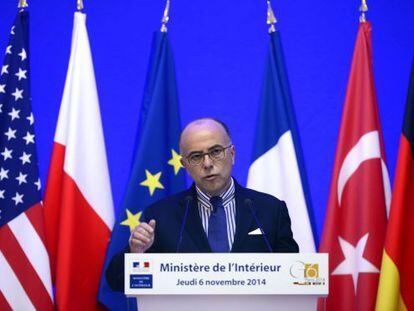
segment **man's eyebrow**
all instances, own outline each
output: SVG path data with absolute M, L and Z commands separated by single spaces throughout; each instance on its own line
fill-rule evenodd
M 209 151 L 215 148 L 219 147 L 223 148 L 223 146 L 219 144 L 216 144 L 212 146 L 207 149 L 207 151 Z M 191 151 L 191 152 L 187 154 L 187 156 L 191 156 L 191 155 L 200 153 L 204 153 L 204 151 L 199 151 L 195 150 L 197 151 Z
M 214 145 L 207 150 L 211 150 L 217 147 L 223 148 L 224 147 L 220 144 L 215 144 L 217 145 Z
M 194 154 L 199 154 L 200 152 L 200 154 L 204 152 L 201 151 L 193 151 L 189 153 L 188 152 L 187 156 L 190 156 Z

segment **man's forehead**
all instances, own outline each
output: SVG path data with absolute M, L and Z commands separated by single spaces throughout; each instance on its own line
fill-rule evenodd
M 207 120 L 203 122 L 192 123 L 187 126 L 183 132 L 181 139 L 181 147 L 186 149 L 190 149 L 197 148 L 195 149 L 203 148 L 201 149 L 213 147 L 215 145 L 225 144 L 228 140 L 227 134 L 221 125 L 211 120 Z
M 208 142 L 215 142 L 219 144 L 224 142 L 228 140 L 226 133 L 219 128 L 193 127 L 195 128 L 190 128 L 185 132 L 183 134 L 183 144 L 190 144 Z

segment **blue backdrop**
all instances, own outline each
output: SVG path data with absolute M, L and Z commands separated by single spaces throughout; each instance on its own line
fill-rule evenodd
M 172 1 L 169 26 L 169 35 L 175 59 L 181 116 L 184 125 L 196 117 L 209 116 L 220 118 L 229 125 L 236 148 L 236 163 L 234 175 L 240 183 L 245 184 L 250 160 L 261 85 L 269 41 L 266 22 L 266 2 L 249 0 Z M 322 230 L 336 144 L 346 87 L 358 24 L 358 1 L 335 0 L 331 1 L 272 1 L 284 49 L 287 68 L 308 175 L 319 237 Z M 165 2 L 160 0 L 118 1 L 85 1 L 87 23 L 94 62 L 115 205 L 119 207 L 124 193 L 130 168 L 153 31 L 159 28 Z M 73 17 L 76 1 L 28 0 L 30 13 L 32 84 L 32 105 L 34 112 L 42 184 L 45 185 L 53 140 L 69 57 Z M 373 26 L 374 71 L 390 176 L 393 178 L 411 63 L 414 50 L 414 0 L 368 0 L 369 11 L 367 15 Z M 0 0 L 0 51 L 5 51 L 11 25 L 16 12 L 17 0 Z

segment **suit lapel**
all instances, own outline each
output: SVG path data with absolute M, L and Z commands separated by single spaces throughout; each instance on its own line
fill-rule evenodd
M 244 240 L 248 234 L 253 218 L 249 209 L 246 205 L 244 200 L 248 198 L 245 194 L 245 192 L 236 182 L 235 184 L 236 211 L 236 230 L 233 244 L 231 252 L 235 252 L 239 251 L 242 245 Z
M 184 218 L 187 201 L 186 202 L 185 198 L 191 195 L 192 199 L 189 204 L 187 218 L 185 226 L 185 233 L 183 234 L 188 234 L 189 238 L 193 241 L 197 248 L 197 252 L 211 252 L 211 250 L 206 234 L 202 225 L 200 216 L 198 210 L 197 196 L 196 194 L 195 187 L 194 185 L 184 194 L 184 199 L 180 202 L 179 215 L 181 222 Z

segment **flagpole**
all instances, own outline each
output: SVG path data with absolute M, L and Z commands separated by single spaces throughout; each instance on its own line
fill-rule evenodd
M 23 9 L 27 7 L 28 7 L 27 1 L 25 0 L 19 0 L 18 7 L 18 8 Z
M 274 14 L 270 1 L 268 0 L 267 3 L 267 24 L 270 25 L 269 30 L 268 29 L 269 34 L 270 34 L 276 31 L 275 25 L 277 22 L 277 20 Z
M 361 23 L 365 23 L 366 21 L 366 17 L 365 13 L 368 11 L 368 7 L 366 3 L 366 0 L 361 0 L 361 7 L 360 5 L 359 10 L 361 13 L 359 19 Z
M 83 0 L 77 0 L 77 10 L 80 12 L 84 9 Z
M 161 21 L 162 23 L 161 30 L 159 31 L 163 32 L 167 32 L 168 31 L 167 26 L 167 24 L 169 20 L 169 16 L 170 0 L 167 0 L 163 15 L 163 17 Z

